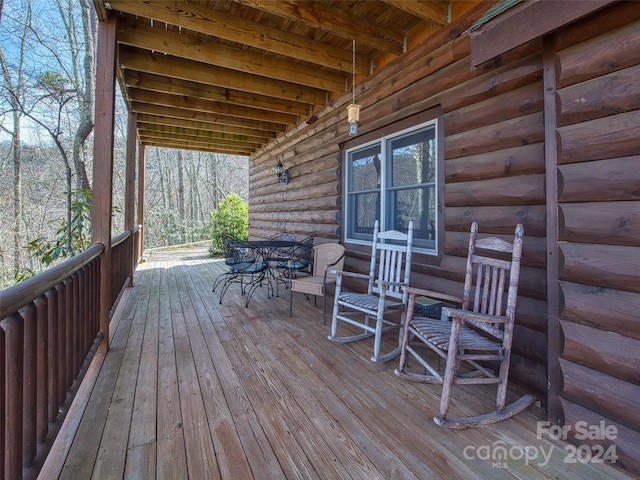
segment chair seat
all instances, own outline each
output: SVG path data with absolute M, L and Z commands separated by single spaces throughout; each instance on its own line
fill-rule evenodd
M 360 293 L 346 292 L 339 295 L 338 301 L 350 304 L 357 307 L 374 311 L 378 310 L 380 296 Z M 389 300 L 385 299 L 384 303 L 385 309 L 401 308 L 404 304 L 400 301 Z
M 449 343 L 451 336 L 451 322 L 420 317 L 414 317 L 410 323 L 410 327 L 416 330 L 423 339 L 436 346 L 443 351 L 447 351 L 449 347 Z M 481 351 L 484 352 L 501 353 L 503 349 L 502 345 L 485 337 L 472 329 L 462 325 L 458 343 L 458 350 L 461 352 L 472 351 L 477 352 Z
M 324 295 L 324 278 L 319 276 L 309 276 L 307 277 L 303 277 L 293 280 L 291 287 L 292 291 L 304 293 L 314 295 Z M 330 278 L 327 283 L 335 283 L 335 280 L 332 282 Z
M 306 260 L 297 260 L 291 262 L 291 269 L 294 270 L 302 270 L 310 266 L 310 262 Z M 290 261 L 286 260 L 278 263 L 277 266 L 278 269 L 288 269 L 289 267 L 289 262 Z

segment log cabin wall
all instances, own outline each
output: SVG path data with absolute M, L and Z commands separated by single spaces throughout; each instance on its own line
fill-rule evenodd
M 601 418 L 616 425 L 620 434 L 616 441 L 621 466 L 639 473 L 638 461 L 640 420 L 638 416 L 640 331 L 638 327 L 640 235 L 638 172 L 640 132 L 638 14 L 632 3 L 617 4 L 549 37 L 535 39 L 475 68 L 471 68 L 471 39 L 460 34 L 469 26 L 458 24 L 383 69 L 357 89 L 357 100 L 362 106 L 360 136 L 417 118 L 429 110 L 440 109 L 444 119 L 444 243 L 440 257 L 414 255 L 411 284 L 458 295 L 462 292 L 469 227 L 476 220 L 482 235 L 496 235 L 512 238 L 516 223 L 524 223 L 525 238 L 510 378 L 537 392 L 543 402 L 551 390 L 560 406 L 559 419 L 569 423 L 583 420 L 596 425 Z M 267 146 L 252 158 L 250 170 L 250 238 L 265 237 L 282 230 L 342 242 L 343 146 L 349 138 L 345 110 L 351 96 L 347 93 L 313 117 Z M 545 115 L 543 51 L 550 40 L 557 71 L 556 111 Z M 346 270 L 367 271 L 367 250 L 347 243 Z M 558 210 L 558 225 L 550 225 L 559 240 L 548 253 L 547 237 L 548 209 Z M 278 155 L 290 172 L 290 185 L 279 183 L 274 174 Z M 548 183 L 545 148 L 557 144 L 557 159 L 548 173 L 555 181 Z M 563 337 L 547 338 L 548 318 L 558 316 Z M 547 259 L 557 259 L 558 278 L 547 278 Z M 561 376 L 548 369 L 548 342 L 560 347 L 549 350 Z M 590 63 L 595 53 L 610 60 L 600 69 Z M 548 308 L 558 304 L 559 316 L 548 315 Z M 633 38 L 625 48 L 619 47 L 621 38 Z M 558 125 L 545 125 L 545 118 L 557 118 Z M 546 193 L 545 186 L 558 184 L 557 191 Z M 545 132 L 555 137 L 545 147 Z
M 640 475 L 640 252 L 640 10 L 634 1 L 626 5 L 609 8 L 557 33 L 555 37 L 557 172 L 559 288 L 559 321 L 564 340 L 559 361 L 562 378 L 560 400 L 565 422 L 575 434 L 577 421 L 599 426 L 602 421 L 616 429 L 615 438 L 595 438 L 587 442 L 606 447 L 614 443 L 618 464 Z M 586 443 L 584 439 L 574 439 L 578 445 Z
M 482 235 L 498 235 L 512 240 L 516 223 L 524 223 L 525 239 L 512 368 L 512 376 L 537 391 L 542 399 L 546 393 L 545 210 L 544 183 L 545 179 L 541 43 L 536 42 L 504 55 L 499 62 L 472 70 L 470 64 L 470 37 L 460 35 L 468 25 L 451 25 L 450 30 L 377 74 L 373 80 L 358 86 L 357 101 L 362 104 L 360 136 L 399 123 L 419 125 L 421 115 L 438 108 L 443 113 L 445 142 L 444 245 L 440 258 L 414 254 L 412 284 L 458 295 L 462 293 L 470 224 L 477 220 Z M 342 185 L 341 180 L 342 144 L 349 139 L 346 106 L 351 101 L 349 93 L 334 101 L 316 117 L 278 139 L 252 158 L 250 169 L 250 238 L 267 237 L 279 231 L 316 236 L 320 240 L 342 240 Z M 347 244 L 346 269 L 367 272 L 369 249 Z M 276 179 L 275 170 L 278 156 L 289 170 L 290 182 L 287 186 Z

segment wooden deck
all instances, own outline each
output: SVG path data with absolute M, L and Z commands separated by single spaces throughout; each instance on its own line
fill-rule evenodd
M 462 431 L 446 430 L 434 424 L 431 417 L 438 411 L 439 388 L 400 380 L 392 373 L 397 361 L 382 365 L 370 363 L 371 345 L 368 341 L 345 345 L 327 341 L 328 327 L 321 324 L 321 310 L 301 295 L 295 295 L 293 319 L 288 316 L 288 291 L 268 300 L 265 288 L 258 288 L 247 309 L 236 285 L 230 289 L 222 306 L 211 290 L 212 281 L 224 265 L 207 257 L 205 248 L 154 253 L 137 270 L 134 288 L 128 289 L 113 320 L 111 349 L 107 355 L 98 355 L 91 364 L 61 432 L 39 478 L 116 479 L 127 478 L 154 479 L 341 479 L 454 479 L 630 478 L 620 470 L 607 464 L 566 463 L 565 444 L 536 437 L 536 422 L 545 418 L 542 409 L 534 406 L 516 417 L 493 426 Z M 454 390 L 453 413 L 475 412 L 492 402 L 493 389 L 489 387 L 479 393 L 461 388 Z M 510 453 L 502 460 L 485 459 L 500 452 L 502 446 Z

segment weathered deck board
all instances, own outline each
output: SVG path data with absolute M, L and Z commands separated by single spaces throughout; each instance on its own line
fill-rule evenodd
M 41 478 L 151 478 L 166 479 L 333 478 L 374 479 L 458 478 L 525 479 L 566 478 L 630 478 L 610 465 L 564 463 L 566 454 L 561 443 L 536 438 L 536 422 L 545 418 L 539 406 L 494 426 L 461 431 L 444 429 L 434 424 L 431 417 L 438 411 L 439 387 L 402 381 L 393 374 L 394 360 L 383 366 L 369 362 L 373 345 L 368 340 L 348 345 L 328 342 L 329 325 L 321 325 L 321 310 L 301 295 L 294 296 L 294 318 L 288 317 L 288 292 L 281 289 L 279 298 L 267 298 L 266 288 L 259 288 L 247 309 L 236 285 L 230 289 L 222 306 L 209 289 L 224 265 L 207 258 L 205 249 L 153 255 L 139 267 L 133 288 L 127 292 L 113 321 L 110 353 L 95 360 L 100 371 L 91 389 L 84 385 L 57 443 L 42 471 Z M 480 445 L 490 449 L 499 441 L 520 451 L 532 447 L 553 451 L 550 462 L 510 458 L 499 469 L 492 461 L 468 457 Z M 474 389 L 467 386 L 454 390 L 454 413 L 474 413 L 493 402 L 493 388 Z M 395 341 L 393 333 L 387 342 L 387 347 Z

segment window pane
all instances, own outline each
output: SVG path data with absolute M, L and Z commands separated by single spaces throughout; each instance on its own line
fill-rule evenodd
M 353 192 L 368 190 L 379 188 L 380 182 L 380 145 L 376 145 L 359 151 L 353 152 L 350 156 L 350 186 L 349 190 Z
M 355 194 L 349 195 L 349 204 L 350 208 L 349 217 L 351 220 L 348 226 L 348 237 L 353 238 L 366 239 L 370 240 L 372 239 L 375 220 L 379 218 L 378 213 L 380 209 L 380 196 L 379 192 Z
M 386 205 L 387 209 L 387 228 L 392 228 L 401 231 L 407 231 L 409 222 L 414 221 L 414 245 L 426 248 L 434 248 L 436 235 L 436 209 L 435 186 L 393 190 L 388 192 Z
M 436 152 L 435 131 L 433 127 L 392 140 L 390 143 L 391 159 L 391 181 L 390 185 L 395 187 L 428 183 L 435 182 L 436 167 Z

